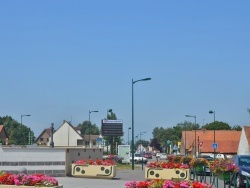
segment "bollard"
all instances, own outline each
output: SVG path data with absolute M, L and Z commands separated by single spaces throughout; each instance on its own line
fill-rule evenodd
M 142 160 L 142 171 L 143 169 L 143 165 L 144 161 L 143 163 L 143 157 Z

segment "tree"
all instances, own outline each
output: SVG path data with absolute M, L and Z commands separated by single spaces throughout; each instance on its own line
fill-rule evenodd
M 236 125 L 232 127 L 232 131 L 233 130 L 241 131 L 242 129 L 242 127 L 238 125 Z
M 100 131 L 97 125 L 96 124 L 92 124 L 92 123 L 88 121 L 84 121 L 83 123 L 77 125 L 78 129 L 79 127 L 81 131 L 81 134 L 88 134 L 90 133 L 92 135 L 99 135 L 100 133 Z M 90 131 L 89 129 L 90 127 Z
M 29 142 L 29 135 L 30 135 L 32 139 L 31 142 L 33 143 L 35 137 L 34 136 L 34 132 L 29 128 L 23 124 L 22 125 L 11 117 L 12 116 L 3 116 L 5 117 L 0 117 L 0 124 L 4 126 L 8 136 L 9 142 L 9 144 L 22 145 L 27 145 Z M 1 142 L 4 144 L 5 142 L 5 140 Z
M 249 108 L 247 110 L 250 114 L 250 108 Z
M 208 130 L 231 130 L 231 129 L 230 125 L 224 122 L 216 121 L 211 123 L 210 123 L 203 126 L 202 128 L 204 128 Z
M 158 142 L 156 138 L 154 138 L 151 140 L 150 147 L 152 147 L 156 150 L 160 150 L 158 151 L 162 152 L 162 148 L 160 143 Z

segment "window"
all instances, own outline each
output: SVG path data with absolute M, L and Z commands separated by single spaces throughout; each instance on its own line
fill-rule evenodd
M 40 141 L 43 141 L 43 138 L 40 138 Z
M 96 144 L 95 140 L 93 143 L 94 147 Z

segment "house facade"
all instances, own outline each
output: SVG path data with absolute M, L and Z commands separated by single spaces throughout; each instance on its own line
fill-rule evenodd
M 48 129 L 44 129 L 42 133 L 35 139 L 35 143 L 38 145 L 42 145 L 46 146 L 49 142 L 50 138 L 52 134 L 52 132 L 50 128 L 46 128 Z
M 69 122 L 65 121 L 64 121 L 62 125 L 54 132 L 53 137 L 54 146 L 83 146 L 83 139 L 79 133 L 74 128 Z M 50 144 L 51 143 L 48 143 L 48 147 Z M 50 140 L 51 142 L 51 137 Z
M 70 147 L 74 147 L 79 146 L 77 147 L 92 148 L 100 148 L 104 147 L 97 141 L 101 138 L 100 135 L 90 135 L 84 134 L 86 135 L 81 135 L 81 132 L 79 128 L 73 126 L 68 122 L 64 120 L 62 125 L 55 131 L 54 130 L 53 139 L 54 147 L 64 147 L 68 146 Z M 46 129 L 39 135 L 35 141 L 36 144 L 42 146 L 49 146 L 51 145 L 52 135 L 51 129 L 47 128 L 49 129 Z M 90 144 L 89 146 L 89 142 L 90 140 Z
M 182 131 L 181 145 L 180 152 L 182 154 L 190 154 L 194 155 L 196 152 L 196 156 L 198 154 L 204 154 L 209 155 L 215 153 L 213 152 L 224 154 L 229 156 L 237 154 L 241 136 L 242 132 L 241 131 L 231 130 L 208 130 L 204 129 L 202 130 Z M 215 142 L 217 145 L 216 150 L 213 146 L 214 141 L 214 137 L 215 138 Z M 196 136 L 196 142 L 195 139 L 195 134 Z

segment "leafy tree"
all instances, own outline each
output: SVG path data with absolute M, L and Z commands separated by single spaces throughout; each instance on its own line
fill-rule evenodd
M 232 131 L 233 130 L 241 131 L 242 129 L 242 127 L 238 125 L 236 125 L 232 127 Z
M 11 117 L 12 116 L 3 116 L 5 117 L 0 117 L 0 124 L 4 126 L 8 136 L 9 142 L 9 144 L 22 145 L 27 145 L 29 141 L 29 134 L 33 139 L 30 141 L 33 143 L 35 136 L 34 138 L 34 133 L 31 129 L 26 126 L 22 124 L 22 125 Z M 3 144 L 5 144 L 5 140 L 1 142 L 3 142 Z
M 143 140 L 138 140 L 135 145 L 137 149 L 139 145 L 142 144 L 142 146 L 146 148 L 147 147 L 149 146 L 149 141 Z
M 92 123 L 88 121 L 84 121 L 83 123 L 77 125 L 79 126 L 76 127 L 80 128 L 81 132 L 81 134 L 88 134 L 90 133 L 92 135 L 99 135 L 100 133 L 100 131 L 97 125 L 96 124 L 92 124 Z
M 196 124 L 186 121 L 183 123 L 179 123 L 171 128 L 155 127 L 153 130 L 152 135 L 153 133 L 153 137 L 160 145 L 159 149 L 161 152 L 163 148 L 169 147 L 167 144 L 168 139 L 170 142 L 171 140 L 172 145 L 177 144 L 181 139 L 183 129 L 184 130 L 190 130 L 199 129 L 199 124 Z M 155 140 L 153 145 L 157 145 L 156 144 Z M 152 142 L 151 143 L 152 145 Z
M 203 126 L 203 128 L 207 129 L 208 130 L 231 130 L 231 129 L 230 125 L 224 122 L 216 121 L 211 123 L 210 123 Z
M 162 152 L 162 148 L 160 143 L 158 142 L 156 138 L 154 138 L 151 140 L 150 147 L 152 147 L 156 150 L 160 150 L 158 151 Z

